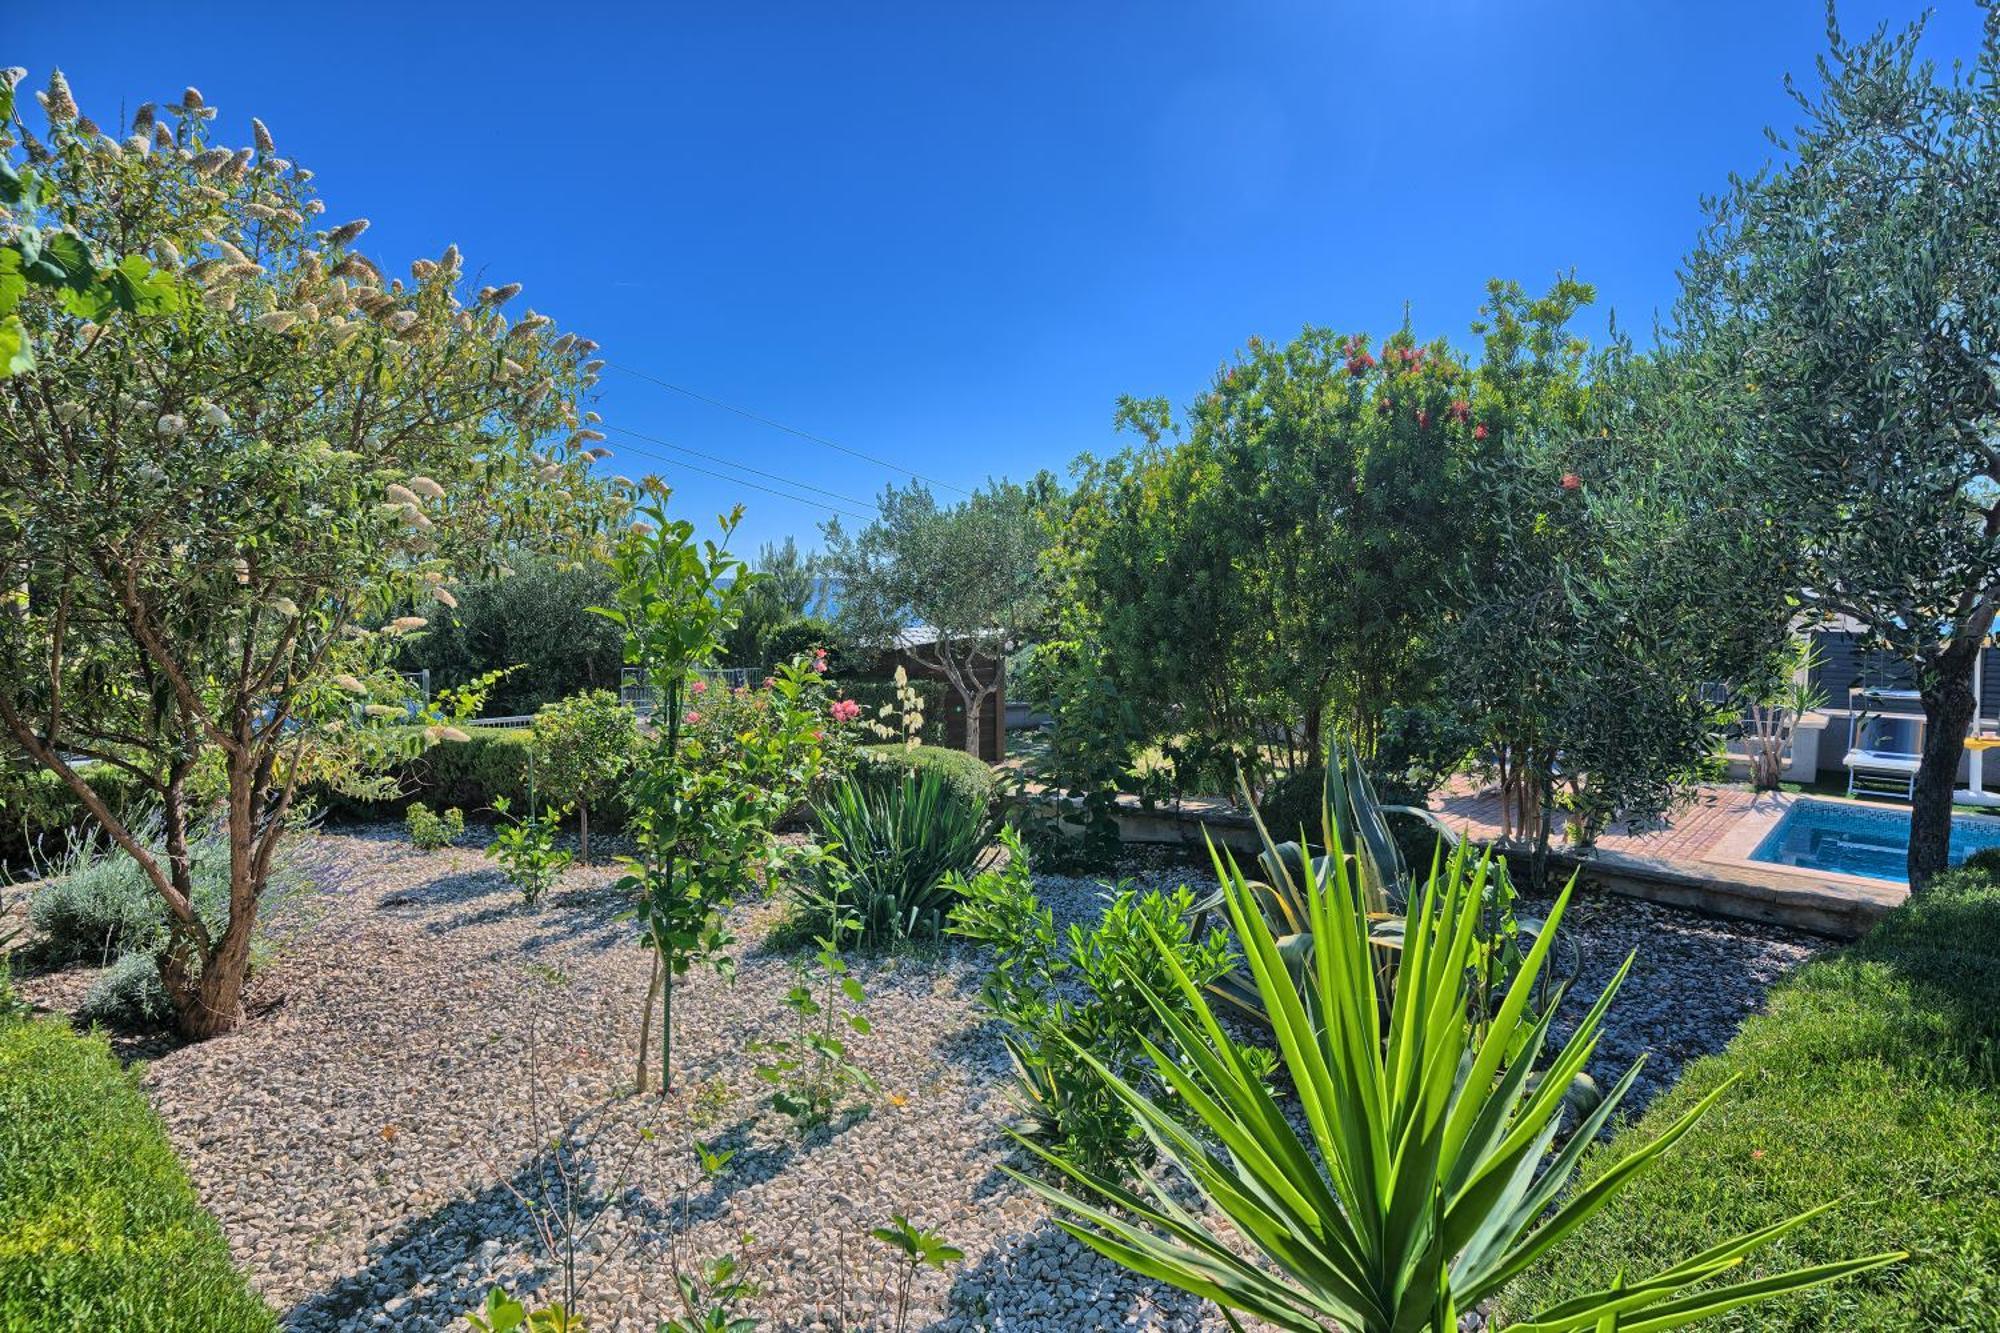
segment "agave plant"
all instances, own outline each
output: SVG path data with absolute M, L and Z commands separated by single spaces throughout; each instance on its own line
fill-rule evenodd
M 1154 1101 L 1094 1060 L 1094 1071 L 1137 1116 L 1158 1154 L 1228 1220 L 1233 1242 L 1151 1176 L 1132 1190 L 1025 1145 L 1061 1174 L 1055 1183 L 1009 1172 L 1063 1212 L 1062 1228 L 1109 1259 L 1191 1293 L 1297 1333 L 1451 1333 L 1466 1312 L 1543 1257 L 1655 1162 L 1728 1090 L 1720 1086 L 1656 1139 L 1610 1166 L 1585 1187 L 1565 1192 L 1584 1153 L 1634 1082 L 1642 1056 L 1589 1115 L 1566 1116 L 1564 1089 L 1596 1051 L 1601 1025 L 1631 958 L 1537 1078 L 1553 1015 L 1530 1016 L 1530 1000 L 1570 894 L 1566 888 L 1488 1025 L 1465 1022 L 1483 888 L 1493 866 L 1461 849 L 1429 877 L 1410 916 L 1394 991 L 1384 989 L 1366 888 L 1352 872 L 1335 829 L 1329 858 L 1302 864 L 1304 924 L 1317 943 L 1303 988 L 1266 919 L 1257 893 L 1231 859 L 1213 852 L 1230 914 L 1299 1102 L 1291 1118 L 1224 1030 L 1196 982 L 1173 963 L 1178 1004 L 1138 981 L 1167 1036 L 1145 1049 L 1173 1101 Z M 1662 1273 L 1578 1295 L 1510 1327 L 1513 1333 L 1657 1333 L 1738 1307 L 1890 1263 L 1905 1256 L 1890 1252 L 1714 1286 L 1746 1258 L 1833 1203 L 1715 1246 Z
M 852 779 L 837 784 L 813 809 L 824 842 L 837 848 L 841 864 L 819 878 L 818 898 L 860 921 L 858 940 L 867 945 L 938 932 L 957 894 L 946 877 L 970 868 L 992 832 L 984 811 L 956 795 L 937 772 L 905 773 L 894 784 Z

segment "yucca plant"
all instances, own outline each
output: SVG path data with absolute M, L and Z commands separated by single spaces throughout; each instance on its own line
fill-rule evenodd
M 1530 1000 L 1570 894 L 1566 888 L 1488 1024 L 1466 1023 L 1483 888 L 1493 865 L 1461 849 L 1431 873 L 1411 914 L 1393 991 L 1384 988 L 1366 897 L 1335 837 L 1327 861 L 1303 863 L 1303 907 L 1316 947 L 1302 988 L 1242 872 L 1211 846 L 1227 906 L 1298 1099 L 1296 1125 L 1221 1026 L 1200 987 L 1169 959 L 1179 994 L 1173 1003 L 1140 981 L 1166 1040 L 1145 1043 L 1150 1062 L 1175 1099 L 1156 1102 L 1094 1060 L 1094 1071 L 1135 1114 L 1162 1159 L 1227 1219 L 1234 1242 L 1175 1197 L 1173 1182 L 1147 1177 L 1133 1190 L 1027 1146 L 1061 1174 L 1056 1184 L 1009 1172 L 1066 1214 L 1062 1228 L 1114 1262 L 1220 1304 L 1236 1328 L 1236 1311 L 1298 1333 L 1454 1333 L 1458 1318 L 1548 1253 L 1677 1142 L 1729 1087 L 1725 1083 L 1659 1136 L 1572 1192 L 1564 1193 L 1584 1153 L 1634 1082 L 1642 1056 L 1591 1113 L 1572 1120 L 1564 1114 L 1566 1086 L 1590 1059 L 1630 958 L 1538 1078 L 1553 1012 L 1530 1018 Z M 1670 1270 L 1564 1301 L 1511 1328 L 1512 1333 L 1652 1333 L 1902 1259 L 1891 1252 L 1722 1285 L 1712 1284 L 1754 1252 L 1805 1222 L 1828 1205 L 1712 1247 Z
M 939 932 L 957 893 L 945 878 L 970 868 L 993 832 L 985 812 L 951 790 L 937 772 L 905 773 L 894 783 L 851 778 L 834 786 L 813 808 L 823 841 L 837 850 L 840 865 L 829 867 L 803 905 L 806 915 L 837 908 L 859 921 L 858 941 L 869 945 Z
M 1413 878 L 1388 820 L 1392 814 L 1420 820 L 1437 834 L 1440 848 L 1457 848 L 1460 840 L 1433 812 L 1418 807 L 1382 804 L 1358 757 L 1336 740 L 1330 744 L 1323 780 L 1320 828 L 1277 831 L 1309 839 L 1316 835 L 1322 848 L 1342 847 L 1344 863 L 1368 914 L 1376 964 L 1391 985 L 1404 931 L 1404 911 L 1411 895 Z M 1245 880 L 1293 974 L 1303 982 L 1311 965 L 1312 943 L 1304 885 L 1307 869 L 1324 879 L 1329 872 L 1329 855 L 1313 853 L 1298 841 L 1277 842 L 1244 787 L 1243 794 L 1261 843 L 1256 875 Z M 1485 983 L 1474 989 L 1469 1015 L 1481 1022 L 1498 1000 L 1493 991 L 1518 969 L 1520 944 L 1532 944 L 1544 927 L 1540 917 L 1514 915 L 1515 896 L 1503 860 L 1493 862 L 1478 920 L 1482 938 L 1477 965 Z M 1248 967 L 1238 967 L 1211 983 L 1211 991 L 1246 1016 L 1265 1024 L 1270 1020 Z M 1535 998 L 1537 1011 L 1552 1006 L 1581 968 L 1581 954 L 1566 942 L 1559 947 L 1562 965 L 1546 974 Z M 1193 931 L 1199 936 L 1224 903 L 1228 887 L 1220 881 L 1216 890 L 1194 906 Z

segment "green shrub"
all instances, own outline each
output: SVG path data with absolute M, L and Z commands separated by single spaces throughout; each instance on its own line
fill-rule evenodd
M 277 1319 L 232 1267 L 226 1242 L 213 1218 L 203 1211 L 153 1112 L 100 1037 L 79 1036 L 62 1023 L 40 1020 L 0 1029 L 0 1330 L 117 1330 L 121 1333 L 276 1333 Z
M 883 780 L 892 785 L 906 772 L 937 772 L 960 798 L 978 807 L 983 816 L 989 809 L 997 791 L 997 779 L 993 769 L 982 760 L 961 750 L 925 745 L 913 748 L 893 744 L 862 746 L 856 775 L 866 780 Z
M 969 879 L 954 877 L 947 885 L 960 900 L 950 913 L 950 933 L 992 946 L 995 960 L 982 991 L 982 1007 L 1009 1029 L 1003 1038 L 1017 1074 L 1016 1098 L 1022 1114 L 1013 1129 L 1029 1142 L 1068 1163 L 1108 1178 L 1119 1178 L 1151 1154 L 1137 1119 L 1091 1068 L 1092 1059 L 1121 1077 L 1156 1091 L 1142 1042 L 1164 1038 L 1160 1021 L 1133 981 L 1142 981 L 1185 1015 L 1172 979 L 1176 964 L 1198 986 L 1216 981 L 1232 964 L 1226 933 L 1213 930 L 1197 938 L 1191 923 L 1193 895 L 1184 885 L 1168 895 L 1118 887 L 1096 925 L 1059 934 L 1051 910 L 1041 904 L 1033 886 L 1028 853 L 1017 833 L 1007 829 L 1000 834 L 1009 855 L 1003 864 Z
M 830 934 L 833 919 L 846 915 L 858 922 L 857 940 L 869 945 L 940 933 L 956 894 L 947 878 L 969 869 L 991 833 L 985 804 L 968 800 L 936 769 L 905 772 L 892 784 L 879 779 L 838 782 L 813 808 L 822 841 L 836 853 L 820 864 L 809 887 L 803 890 L 802 913 L 818 934 Z
M 43 769 L 26 769 L 0 764 L 0 868 L 60 858 L 95 828 L 79 800 L 57 776 Z M 147 792 L 137 778 L 115 766 L 100 764 L 82 770 L 86 782 L 118 814 L 126 817 L 145 807 Z
M 160 939 L 165 929 L 165 909 L 158 892 L 137 863 L 120 849 L 86 845 L 77 849 L 52 868 L 52 875 L 32 893 L 29 902 L 29 920 L 42 937 L 39 947 L 46 960 L 56 963 L 88 962 L 101 965 L 129 951 L 151 949 Z M 219 868 L 212 850 L 198 845 L 193 850 L 196 881 L 208 881 L 220 870 L 226 886 L 227 858 L 224 847 Z
M 457 807 L 449 807 L 439 814 L 420 801 L 412 803 L 405 813 L 405 829 L 413 844 L 420 850 L 435 851 L 454 845 L 464 832 L 465 822 L 463 811 Z
M 1276 841 L 1299 841 L 1315 847 L 1323 841 L 1323 810 L 1325 795 L 1325 769 L 1314 764 L 1283 776 L 1269 785 L 1257 805 L 1259 816 Z
M 409 796 L 437 807 L 455 806 L 476 811 L 491 809 L 498 798 L 523 803 L 528 802 L 532 731 L 528 728 L 481 727 L 469 729 L 465 741 L 448 741 L 432 746 L 395 774 L 401 789 Z
M 1715 1231 L 1757 1226 L 1829 1198 L 1849 1201 L 1808 1228 L 1788 1236 L 1760 1260 L 1764 1271 L 1887 1247 L 1908 1248 L 1914 1256 L 1899 1266 L 1739 1314 L 1729 1327 L 1747 1333 L 1833 1329 L 1987 1330 L 2000 1303 L 2000 888 L 1976 870 L 1944 875 L 1853 947 L 1812 961 L 1782 982 L 1722 1054 L 1692 1064 L 1675 1089 L 1608 1144 L 1595 1150 L 1582 1178 L 1591 1179 L 1625 1150 L 1649 1140 L 1732 1073 L 1745 1077 L 1652 1173 L 1580 1232 L 1574 1245 L 1505 1294 L 1506 1308 L 1518 1313 L 1550 1295 L 1647 1268 Z
M 151 952 L 140 951 L 123 954 L 92 982 L 76 1012 L 77 1020 L 87 1025 L 99 1025 L 122 1031 L 142 1031 L 164 1027 L 173 1017 L 172 1006 L 161 979 L 156 958 Z

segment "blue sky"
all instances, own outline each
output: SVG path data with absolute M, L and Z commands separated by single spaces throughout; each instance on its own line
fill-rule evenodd
M 1675 267 L 1700 225 L 1699 197 L 1767 158 L 1764 125 L 1793 123 L 1782 74 L 1809 75 L 1824 38 L 1819 0 L 1639 3 L 1460 0 L 1423 4 L 577 5 L 377 3 L 167 6 L 97 0 L 8 6 L 0 25 L 0 65 L 64 66 L 86 112 L 101 120 L 194 83 L 220 111 L 224 136 L 248 143 L 251 114 L 269 123 L 283 152 L 315 170 L 332 218 L 370 217 L 369 251 L 392 270 L 455 241 L 489 281 L 523 281 L 528 303 L 601 344 L 611 361 L 899 465 L 889 470 L 613 370 L 597 404 L 610 424 L 844 496 L 782 499 L 752 487 L 788 488 L 708 460 L 614 434 L 619 471 L 659 471 L 702 516 L 743 501 L 742 547 L 790 533 L 813 545 L 827 504 L 852 511 L 909 471 L 963 487 L 1119 447 L 1109 423 L 1119 393 L 1189 398 L 1250 334 L 1286 338 L 1307 322 L 1385 333 L 1411 308 L 1419 334 L 1463 337 L 1489 275 L 1540 283 L 1573 266 L 1635 330 L 1673 300 Z M 1930 46 L 1943 59 L 1973 50 L 1979 14 L 1970 0 L 1940 0 Z M 1841 8 L 1849 31 L 1915 16 L 1917 5 L 1853 0 Z

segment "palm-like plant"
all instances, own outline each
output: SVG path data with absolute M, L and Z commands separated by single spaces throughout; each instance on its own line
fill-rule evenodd
M 1665 1152 L 1728 1088 L 1719 1088 L 1656 1139 L 1565 1196 L 1580 1159 L 1632 1084 L 1643 1056 L 1591 1113 L 1566 1126 L 1564 1092 L 1595 1051 L 1602 1021 L 1631 959 L 1537 1077 L 1553 1013 L 1531 1016 L 1530 1000 L 1570 893 L 1566 889 L 1484 1030 L 1465 1021 L 1488 860 L 1459 850 L 1431 875 L 1409 917 L 1393 988 L 1378 960 L 1364 886 L 1351 875 L 1335 834 L 1332 857 L 1300 868 L 1313 959 L 1302 987 L 1241 871 L 1211 846 L 1227 906 L 1299 1102 L 1303 1134 L 1227 1036 L 1196 983 L 1169 960 L 1183 1004 L 1145 990 L 1167 1039 L 1145 1047 L 1174 1102 L 1156 1103 L 1095 1061 L 1095 1072 L 1132 1109 L 1162 1158 L 1191 1182 L 1252 1253 L 1241 1252 L 1150 1177 L 1133 1190 L 1031 1148 L 1063 1177 L 1055 1183 L 1014 1175 L 1064 1212 L 1063 1229 L 1125 1267 L 1297 1333 L 1451 1333 L 1459 1317 L 1554 1248 Z M 1510 1326 L 1512 1333 L 1655 1333 L 1757 1301 L 1897 1261 L 1902 1254 L 1881 1254 L 1717 1286 L 1711 1281 L 1829 1205 L 1723 1243 L 1647 1279 L 1583 1294 Z

